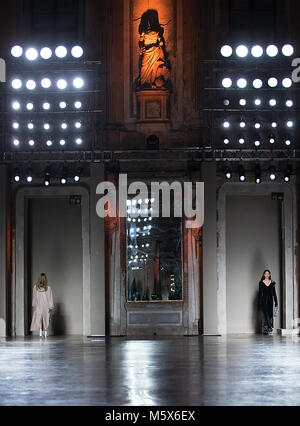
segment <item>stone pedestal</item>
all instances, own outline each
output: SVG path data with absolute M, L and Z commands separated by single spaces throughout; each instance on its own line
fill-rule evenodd
M 163 90 L 149 90 L 136 91 L 138 110 L 138 115 L 137 126 L 142 128 L 149 127 L 149 130 L 155 123 L 155 129 L 160 130 L 168 130 L 170 121 L 169 106 L 170 92 Z

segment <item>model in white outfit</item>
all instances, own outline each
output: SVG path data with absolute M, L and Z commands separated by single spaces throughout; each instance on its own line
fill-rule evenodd
M 49 326 L 50 310 L 54 309 L 52 290 L 50 286 L 48 285 L 46 275 L 42 273 L 39 278 L 38 283 L 33 287 L 32 306 L 34 309 L 30 331 L 36 331 L 40 330 L 40 336 L 42 337 L 44 331 L 44 337 L 48 337 L 48 328 Z

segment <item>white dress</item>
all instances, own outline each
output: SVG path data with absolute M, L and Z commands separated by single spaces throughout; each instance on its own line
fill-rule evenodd
M 50 310 L 54 308 L 52 290 L 50 286 L 48 286 L 48 290 L 46 292 L 44 289 L 40 290 L 37 289 L 36 284 L 33 289 L 32 306 L 34 309 L 34 311 L 30 331 L 38 331 L 40 328 L 40 320 L 42 316 L 43 322 L 43 326 L 44 330 L 48 330 L 49 324 Z

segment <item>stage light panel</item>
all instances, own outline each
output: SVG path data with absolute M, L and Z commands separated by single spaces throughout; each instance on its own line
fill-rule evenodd
M 67 48 L 64 46 L 59 46 L 55 49 L 55 53 L 58 58 L 64 58 L 66 57 L 68 52 L 67 53 Z
M 11 50 L 11 55 L 16 58 L 20 58 L 23 54 L 23 48 L 21 46 L 18 45 L 14 46 Z
M 45 47 L 41 49 L 40 54 L 41 57 L 46 60 L 50 59 L 52 56 L 52 50 L 50 48 L 46 47 Z
M 253 82 L 253 87 L 257 89 L 260 89 L 263 85 L 263 83 L 261 79 L 255 79 Z
M 71 53 L 74 58 L 78 58 L 82 57 L 84 52 L 83 53 L 83 48 L 80 46 L 74 46 L 71 51 Z
M 17 90 L 21 89 L 23 84 L 21 80 L 17 78 L 13 80 L 12 80 L 11 84 L 13 88 L 13 89 Z
M 84 86 L 84 82 L 82 78 L 78 77 L 77 77 L 73 79 L 73 86 L 78 89 L 82 88 Z
M 248 83 L 246 79 L 244 78 L 239 78 L 237 82 L 237 86 L 242 89 L 246 88 Z
M 242 57 L 240 58 L 245 58 L 248 54 L 248 48 L 244 45 L 240 45 L 236 48 L 236 52 L 237 56 Z
M 274 45 L 269 45 L 266 50 L 267 55 L 270 57 L 276 57 L 278 54 L 278 47 Z
M 52 84 L 51 80 L 48 78 L 43 78 L 41 81 L 41 86 L 46 89 L 50 88 Z
M 25 54 L 26 58 L 30 61 L 35 61 L 38 57 L 38 51 L 34 48 L 30 48 L 26 50 Z
M 232 85 L 232 80 L 229 78 L 224 78 L 222 81 L 222 86 L 225 88 L 230 88 Z
M 282 47 L 282 51 L 283 55 L 288 57 L 293 55 L 294 53 L 294 47 L 292 45 L 288 44 L 287 44 Z
M 263 54 L 263 49 L 260 45 L 256 45 L 252 47 L 251 52 L 252 56 L 256 58 L 258 58 L 262 56 Z

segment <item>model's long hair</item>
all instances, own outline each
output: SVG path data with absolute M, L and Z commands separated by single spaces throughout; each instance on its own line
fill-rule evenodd
M 262 282 L 265 278 L 265 272 L 269 272 L 270 276 L 269 277 L 270 281 L 272 278 L 271 279 L 271 274 L 270 270 L 267 269 L 263 272 L 261 280 Z
M 43 288 L 46 292 L 48 289 L 48 283 L 46 275 L 43 272 L 39 277 L 36 286 L 37 290 L 42 290 Z

